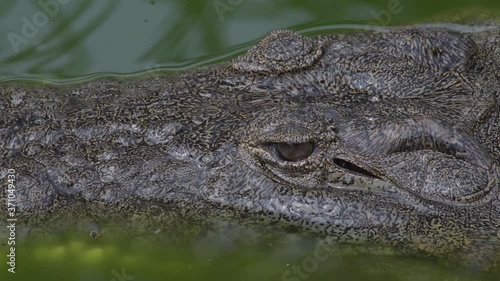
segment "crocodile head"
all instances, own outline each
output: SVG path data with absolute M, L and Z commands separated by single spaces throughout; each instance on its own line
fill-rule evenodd
M 130 82 L 100 81 L 77 87 L 23 88 L 12 84 L 1 87 L 2 111 L 7 114 L 0 120 L 1 154 L 8 160 L 1 162 L 0 178 L 6 178 L 10 168 L 17 170 L 19 216 L 34 225 L 44 221 L 60 222 L 62 217 L 78 220 L 88 216 L 98 220 L 112 214 L 144 214 L 148 223 L 160 224 L 174 216 L 211 221 L 227 217 L 255 225 L 277 224 L 287 229 L 301 229 L 332 242 L 382 245 L 407 253 L 466 258 L 477 261 L 498 259 L 500 211 L 499 184 L 500 133 L 499 86 L 500 49 L 498 27 L 484 27 L 468 32 L 424 27 L 391 30 L 385 32 L 306 37 L 290 31 L 274 31 L 245 54 L 226 64 L 188 72 L 174 78 L 156 78 Z
M 231 95 L 224 94 L 225 102 L 216 99 L 223 116 L 232 116 L 218 126 L 213 137 L 235 141 L 238 145 L 221 146 L 220 153 L 228 157 L 230 164 L 213 161 L 218 168 L 205 175 L 209 182 L 204 193 L 207 200 L 246 214 L 252 213 L 304 229 L 337 242 L 357 243 L 364 242 L 388 244 L 406 251 L 460 257 L 473 252 L 473 259 L 480 260 L 487 256 L 479 253 L 499 253 L 498 237 L 500 211 L 499 194 L 499 69 L 498 28 L 480 35 L 466 34 L 440 29 L 405 29 L 386 33 L 342 35 L 308 38 L 289 31 L 275 31 L 247 53 L 231 62 L 229 75 L 216 73 L 218 87 L 230 87 Z M 219 94 L 216 89 L 203 89 L 203 93 Z M 240 120 L 235 129 L 231 120 Z

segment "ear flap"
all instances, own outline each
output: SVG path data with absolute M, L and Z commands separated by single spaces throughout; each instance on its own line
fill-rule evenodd
M 270 33 L 260 42 L 246 53 L 232 61 L 231 65 L 233 69 L 244 72 L 268 74 L 278 75 L 284 73 L 305 68 L 310 66 L 320 58 L 323 53 L 322 47 L 325 43 L 317 39 L 305 37 L 295 32 L 287 30 L 278 30 Z

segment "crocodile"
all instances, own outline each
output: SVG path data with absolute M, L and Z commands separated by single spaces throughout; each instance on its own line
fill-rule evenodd
M 276 226 L 285 231 L 307 233 L 331 244 L 383 247 L 404 255 L 432 257 L 477 264 L 497 265 L 500 258 L 500 97 L 500 33 L 498 25 L 466 26 L 443 25 L 390 28 L 306 37 L 292 30 L 273 31 L 245 53 L 225 63 L 168 75 L 130 79 L 107 78 L 74 85 L 28 85 L 10 82 L 0 85 L 0 180 L 5 187 L 1 200 L 10 202 L 12 209 L 0 209 L 1 222 L 14 215 L 19 224 L 56 230 L 70 228 L 85 220 L 127 222 L 131 228 L 152 231 L 175 220 L 213 224 L 222 221 L 234 221 L 250 227 Z

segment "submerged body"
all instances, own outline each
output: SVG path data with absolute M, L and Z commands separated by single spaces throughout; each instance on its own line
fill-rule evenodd
M 31 227 L 69 228 L 83 221 L 131 221 L 152 231 L 174 219 L 212 223 L 224 220 L 233 220 L 249 225 L 279 225 L 285 229 L 304 230 L 330 242 L 382 246 L 404 254 L 433 256 L 494 266 L 500 258 L 500 148 L 499 89 L 500 55 L 498 26 L 487 26 L 467 33 L 437 28 L 408 28 L 372 33 L 361 32 L 308 38 L 289 31 L 273 32 L 245 54 L 228 63 L 181 74 L 175 77 L 161 77 L 131 81 L 99 81 L 72 87 L 30 87 L 8 84 L 0 85 L 0 179 L 6 183 L 9 173 L 16 172 L 16 218 Z M 2 207 L 0 216 L 4 222 L 8 212 Z

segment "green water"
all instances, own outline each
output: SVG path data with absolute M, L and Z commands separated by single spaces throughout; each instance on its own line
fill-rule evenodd
M 146 0 L 126 1 L 78 1 L 74 0 L 14 1 L 0 2 L 0 82 L 15 80 L 30 80 L 59 83 L 65 83 L 103 76 L 154 73 L 161 70 L 175 71 L 223 61 L 242 52 L 267 33 L 275 29 L 288 28 L 311 34 L 335 32 L 368 24 L 381 26 L 410 24 L 432 20 L 444 14 L 451 15 L 457 13 L 480 14 L 484 11 L 496 15 L 500 9 L 499 0 L 465 1 L 394 0 L 372 1 L 284 1 L 217 0 L 203 1 L 171 0 L 157 1 Z M 7 273 L 7 246 L 3 236 L 0 241 L 0 280 L 283 280 L 497 280 L 498 275 L 453 268 L 433 261 L 401 259 L 388 256 L 372 257 L 325 253 L 319 258 L 315 256 L 317 249 L 309 240 L 278 239 L 259 241 L 228 242 L 223 239 L 198 239 L 181 243 L 158 243 L 138 238 L 127 240 L 103 236 L 96 240 L 82 233 L 69 233 L 39 242 L 18 241 L 16 251 L 16 274 Z
M 164 68 L 178 70 L 198 65 L 217 62 L 244 50 L 253 42 L 272 30 L 285 28 L 309 31 L 308 33 L 323 33 L 340 25 L 400 25 L 420 22 L 446 13 L 483 9 L 489 12 L 500 9 L 498 0 L 466 1 L 462 0 L 444 1 L 427 0 L 331 1 L 316 1 L 280 0 L 276 1 L 234 0 L 187 1 L 183 0 L 90 1 L 60 0 L 65 5 L 49 6 L 45 9 L 36 1 L 10 1 L 1 1 L 0 11 L 0 81 L 15 79 L 41 79 L 55 81 L 66 81 L 91 77 L 104 73 L 127 74 Z M 52 2 L 56 0 L 44 0 L 41 2 Z M 47 16 L 40 16 L 40 11 Z

